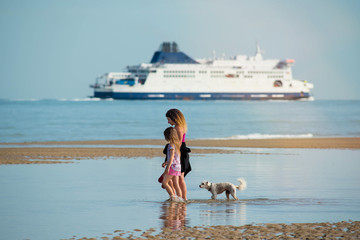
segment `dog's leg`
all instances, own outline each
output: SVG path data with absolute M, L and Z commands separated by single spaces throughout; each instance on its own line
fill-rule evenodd
M 229 201 L 230 192 L 228 191 L 226 191 L 226 196 Z
M 216 200 L 217 195 L 216 192 L 212 191 L 211 190 L 212 196 L 211 198 L 214 200 Z
M 231 191 L 231 193 L 232 197 L 236 200 L 238 200 L 238 199 L 236 195 L 236 190 L 235 190 Z

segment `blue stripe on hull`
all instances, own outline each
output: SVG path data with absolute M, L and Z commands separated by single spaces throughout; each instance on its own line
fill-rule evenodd
M 113 98 L 113 92 L 96 92 L 95 90 L 94 95 L 94 97 L 97 98 Z
M 257 100 L 282 99 L 293 100 L 305 98 L 309 98 L 310 97 L 309 93 L 123 93 L 117 92 L 113 93 L 109 92 L 105 93 L 99 92 L 95 92 L 93 97 L 103 98 L 126 99 L 133 99 L 146 100 L 153 99 L 159 100 L 163 99 L 172 100 Z

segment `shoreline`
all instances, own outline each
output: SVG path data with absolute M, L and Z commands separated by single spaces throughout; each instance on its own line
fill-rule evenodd
M 71 160 L 92 159 L 118 157 L 132 158 L 133 157 L 145 157 L 150 158 L 159 157 L 163 157 L 162 148 L 166 143 L 165 140 L 149 139 L 138 139 L 130 140 L 110 140 L 86 141 L 39 142 L 11 143 L 0 143 L 0 164 L 28 164 L 51 163 L 62 163 L 71 162 Z M 193 154 L 207 154 L 238 153 L 242 153 L 247 151 L 238 148 L 287 148 L 312 149 L 346 149 L 355 150 L 360 149 L 360 138 L 294 138 L 292 139 L 260 139 L 238 140 L 188 140 L 187 144 L 191 149 Z M 109 145 L 109 147 L 104 146 Z

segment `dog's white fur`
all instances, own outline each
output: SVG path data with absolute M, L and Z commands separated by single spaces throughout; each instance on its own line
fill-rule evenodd
M 217 196 L 217 194 L 220 194 L 226 191 L 226 196 L 228 200 L 229 198 L 230 193 L 235 200 L 237 200 L 238 199 L 236 195 L 236 188 L 240 190 L 240 191 L 245 190 L 247 186 L 247 182 L 243 179 L 242 178 L 238 178 L 237 180 L 241 183 L 237 186 L 236 186 L 233 184 L 228 182 L 220 183 L 212 183 L 208 181 L 203 181 L 199 186 L 200 188 L 204 188 L 211 192 L 212 193 L 212 197 L 211 198 L 215 200 Z

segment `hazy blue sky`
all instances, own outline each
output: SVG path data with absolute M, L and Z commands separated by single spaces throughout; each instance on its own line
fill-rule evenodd
M 92 91 L 89 87 L 99 75 L 112 71 L 122 71 L 127 66 L 150 61 L 153 53 L 163 41 L 176 41 L 182 51 L 194 58 L 211 57 L 213 49 L 221 56 L 223 52 L 228 56 L 239 54 L 255 55 L 255 41 L 260 43 L 265 58 L 292 58 L 297 61 L 293 69 L 294 78 L 307 80 L 315 85 L 314 92 L 315 99 L 360 99 L 359 57 L 360 53 L 360 0 L 304 0 L 300 1 L 278 0 L 256 0 L 252 1 L 230 0 L 183 0 L 179 1 L 163 0 L 156 1 L 144 0 L 103 0 L 0 0 L 0 84 L 0 98 L 25 99 L 60 98 L 81 98 L 92 95 Z

